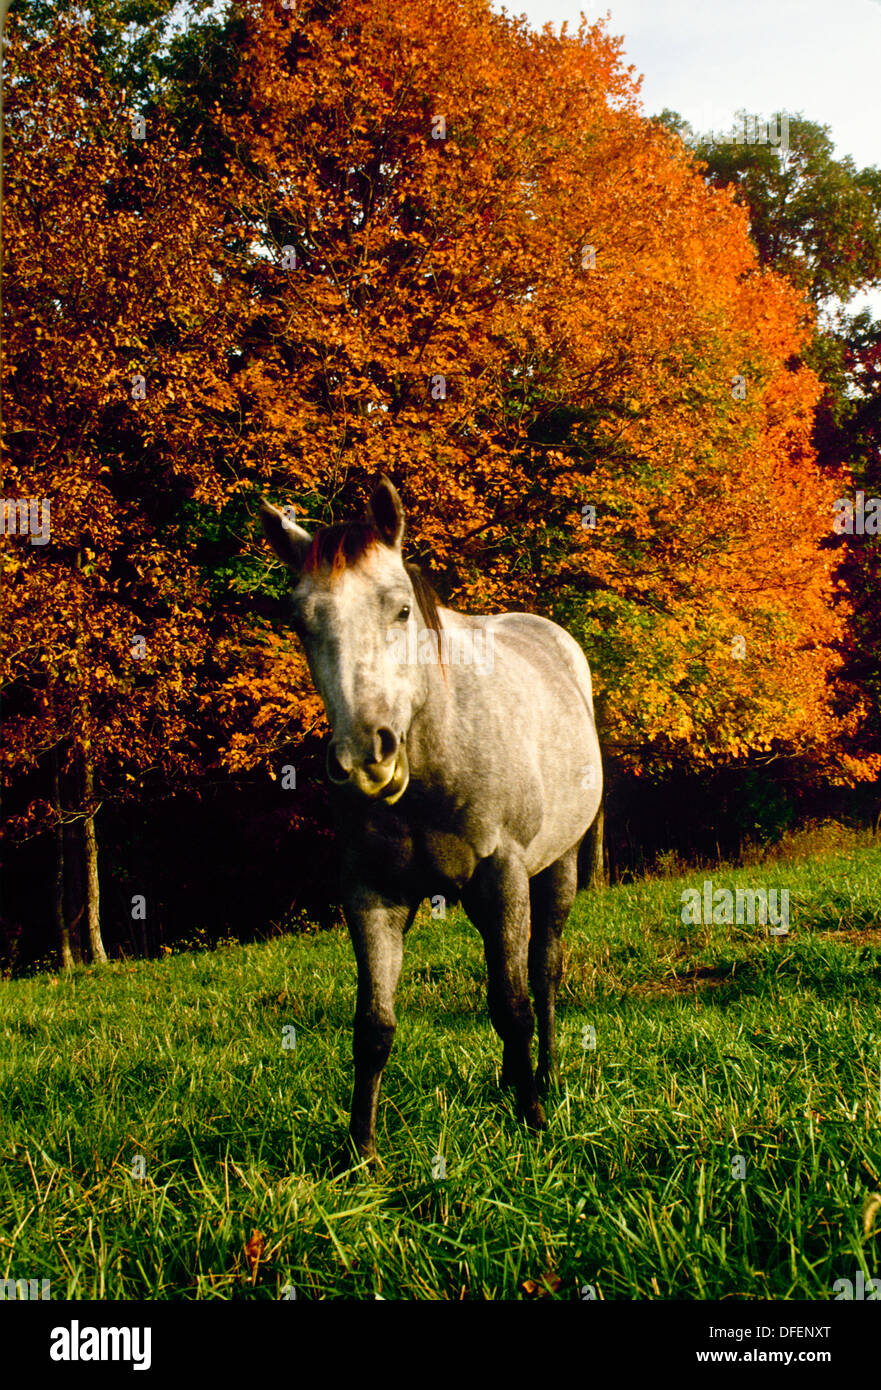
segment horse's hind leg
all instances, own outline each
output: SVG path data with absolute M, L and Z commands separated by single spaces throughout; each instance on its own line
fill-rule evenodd
M 528 957 L 529 980 L 533 995 L 538 1023 L 539 1049 L 537 1080 L 540 1088 L 546 1088 L 550 1083 L 559 1084 L 555 1036 L 555 1012 L 556 996 L 562 972 L 562 933 L 576 896 L 578 844 L 530 881 L 531 929 Z
M 531 1041 L 535 1021 L 528 994 L 529 881 L 524 867 L 517 858 L 495 855 L 483 861 L 462 895 L 463 906 L 483 937 L 488 973 L 488 1003 L 491 1020 L 503 1043 L 503 1081 L 515 1085 L 521 1115 L 532 1128 L 542 1128 L 546 1122 L 532 1070 Z

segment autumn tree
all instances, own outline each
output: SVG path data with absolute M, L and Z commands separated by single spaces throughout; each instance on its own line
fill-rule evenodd
M 183 13 L 179 0 L 79 0 L 74 8 L 79 21 L 88 22 L 88 54 L 108 84 L 126 91 L 141 110 L 152 102 L 162 105 L 165 98 L 165 71 L 170 51 L 177 40 L 202 23 L 208 25 L 214 0 L 187 0 Z M 51 0 L 11 0 L 10 14 L 21 21 L 32 39 L 42 41 L 50 38 L 58 18 L 58 6 Z
M 812 439 L 821 468 L 846 480 L 846 492 L 855 508 L 857 496 L 881 498 L 881 386 L 877 369 L 879 324 L 866 309 L 854 312 L 848 307 L 856 294 L 881 286 L 881 171 L 876 167 L 858 169 L 849 157 L 836 158 L 829 128 L 796 115 L 776 114 L 768 123 L 740 111 L 735 132 L 695 133 L 674 112 L 666 111 L 658 120 L 688 142 L 706 179 L 714 187 L 730 189 L 749 215 L 750 234 L 761 264 L 781 273 L 803 289 L 818 312 L 801 356 L 822 381 Z M 838 641 L 843 660 L 835 682 L 834 697 L 839 742 L 852 774 L 869 775 L 881 769 L 881 586 L 881 538 L 873 529 L 871 524 L 829 537 L 841 560 L 840 571 L 853 612 Z M 733 139 L 733 133 L 763 132 L 774 132 L 768 139 Z
M 835 326 L 829 335 L 824 394 L 819 404 L 815 431 L 820 459 L 828 466 L 846 466 L 851 482 L 841 500 L 851 507 L 836 522 L 836 541 L 842 557 L 841 572 L 850 601 L 851 614 L 841 644 L 843 663 L 836 685 L 836 700 L 843 744 L 857 765 L 867 764 L 881 774 L 881 630 L 881 471 L 881 323 L 864 311 Z
M 107 797 L 146 793 L 152 782 L 194 778 L 200 765 L 197 672 L 213 640 L 200 568 L 179 541 L 191 507 L 221 505 L 236 485 L 221 466 L 229 439 L 230 289 L 223 284 L 225 220 L 187 155 L 158 121 L 145 128 L 104 80 L 90 53 L 90 31 L 75 20 L 57 19 L 51 36 L 33 38 L 21 23 L 11 22 L 6 60 L 6 204 L 4 222 L 4 496 L 32 500 L 37 516 L 46 518 L 47 536 L 7 535 L 3 543 L 3 668 L 7 769 L 35 789 L 15 827 L 21 834 L 54 824 L 58 851 L 56 907 L 64 964 L 76 953 L 72 930 L 80 920 L 87 926 L 91 958 L 102 960 L 95 816 Z
M 255 0 L 245 8 L 247 39 L 226 138 L 244 154 L 230 184 L 234 203 L 254 229 L 248 283 L 254 294 L 240 387 L 255 420 L 253 466 L 283 457 L 290 474 L 286 497 L 324 521 L 351 504 L 352 484 L 382 465 L 405 486 L 417 542 L 456 601 L 472 607 L 539 606 L 569 620 L 594 657 L 608 745 L 633 766 L 718 762 L 786 746 L 827 743 L 835 728 L 826 688 L 840 616 L 833 613 L 832 561 L 823 551 L 836 485 L 816 468 L 809 438 L 819 382 L 796 361 L 811 319 L 800 292 L 758 263 L 746 219 L 729 192 L 708 188 L 679 144 L 639 116 L 635 87 L 601 25 L 558 37 L 492 14 L 484 4 L 447 0 L 427 27 L 420 7 L 357 2 L 286 10 Z
M 51 541 L 4 540 L 8 767 L 25 804 L 19 828 L 81 824 L 74 861 L 93 877 L 96 804 L 216 776 L 278 776 L 278 753 L 318 735 L 322 714 L 293 636 L 271 620 L 287 581 L 259 541 L 255 501 L 263 490 L 315 527 L 353 512 L 382 468 L 406 496 L 413 557 L 428 564 L 448 601 L 476 611 L 533 608 L 564 620 L 590 654 L 610 761 L 638 773 L 745 763 L 795 749 L 840 762 L 839 725 L 828 689 L 849 604 L 836 598 L 828 533 L 841 478 L 818 468 L 810 435 L 821 384 L 802 358 L 813 317 L 803 291 L 760 261 L 732 189 L 709 186 L 680 140 L 640 115 L 636 83 L 603 24 L 539 34 L 480 0 L 439 0 L 429 22 L 417 1 L 247 2 L 178 43 L 154 43 L 136 109 L 102 69 L 97 30 L 75 17 L 31 41 L 13 26 L 8 94 L 4 309 L 7 495 L 51 501 Z M 100 18 L 112 40 L 119 7 L 107 0 Z M 56 900 L 63 906 L 69 855 L 65 852 Z
M 806 292 L 816 306 L 834 297 L 845 303 L 861 290 L 877 285 L 881 277 L 881 170 L 875 167 L 858 169 L 850 157 L 836 157 L 829 127 L 796 115 L 779 112 L 765 122 L 739 111 L 733 132 L 695 133 L 668 110 L 657 119 L 686 137 L 708 181 L 718 188 L 731 188 L 738 203 L 748 210 L 751 236 L 761 264 L 773 268 Z M 769 138 L 751 139 L 756 132 Z

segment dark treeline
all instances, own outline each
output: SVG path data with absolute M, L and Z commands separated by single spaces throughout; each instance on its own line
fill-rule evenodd
M 307 823 L 291 813 L 290 793 L 264 780 L 247 785 L 234 782 L 152 806 L 126 806 L 99 813 L 102 936 L 109 958 L 159 955 L 168 948 L 211 946 L 221 941 L 265 940 L 284 931 L 343 923 L 336 901 L 334 842 L 322 787 L 318 786 L 316 819 Z M 629 881 L 672 855 L 684 865 L 748 862 L 784 833 L 808 821 L 832 818 L 856 827 L 871 824 L 878 808 L 873 788 L 824 790 L 799 785 L 797 767 L 754 772 L 723 770 L 706 777 L 673 777 L 653 785 L 611 772 L 605 807 L 605 868 L 610 883 Z M 4 872 L 4 902 L 0 946 L 4 968 L 18 972 L 36 964 L 52 966 L 58 957 L 53 905 L 53 848 L 45 835 L 20 846 Z M 82 922 L 71 929 L 73 959 L 88 959 L 88 935 Z M 585 841 L 580 869 L 582 886 L 589 886 L 591 845 Z

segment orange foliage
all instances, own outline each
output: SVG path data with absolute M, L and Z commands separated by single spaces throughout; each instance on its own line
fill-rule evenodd
M 207 172 L 158 117 L 139 143 L 121 97 L 100 81 L 77 23 L 67 21 L 38 53 L 12 27 L 7 102 L 4 365 L 6 496 L 52 497 L 51 545 L 5 540 L 3 683 L 14 692 L 7 762 L 20 771 L 88 726 L 104 791 L 191 777 L 217 758 L 233 773 L 271 761 L 278 748 L 320 726 L 321 712 L 295 643 L 223 607 L 199 552 L 199 526 L 239 505 L 242 595 L 275 585 L 248 508 L 263 488 L 321 524 L 349 514 L 379 469 L 394 477 L 408 508 L 411 553 L 430 562 L 454 603 L 476 611 L 526 606 L 557 615 L 583 640 L 594 669 L 607 746 L 631 766 L 730 761 L 780 748 L 834 758 L 836 730 L 828 699 L 844 612 L 824 542 L 841 482 L 819 475 L 809 441 L 818 381 L 798 360 L 808 325 L 805 301 L 783 279 L 759 269 L 742 208 L 703 181 L 680 145 L 639 113 L 637 86 L 602 24 L 558 37 L 492 13 L 482 0 L 396 1 L 342 0 L 327 11 L 245 0 L 246 33 L 236 86 L 212 116 L 226 152 L 223 172 Z

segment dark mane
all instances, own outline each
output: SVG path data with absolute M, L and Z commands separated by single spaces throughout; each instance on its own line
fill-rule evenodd
M 380 542 L 380 536 L 372 525 L 364 520 L 333 524 L 320 530 L 315 534 L 304 562 L 304 572 L 313 573 L 326 564 L 331 568 L 331 581 L 349 566 L 355 564 L 367 551 Z
M 405 568 L 412 585 L 417 602 L 427 627 L 436 634 L 441 663 L 443 659 L 443 645 L 441 641 L 442 626 L 440 617 L 438 596 L 417 565 L 405 562 Z
M 304 572 L 312 574 L 326 564 L 330 567 L 331 581 L 347 568 L 355 563 L 375 545 L 382 543 L 382 538 L 369 521 L 352 521 L 332 525 L 318 531 L 314 536 L 303 565 Z M 442 628 L 437 594 L 416 565 L 404 561 L 405 569 L 410 579 L 419 608 L 427 627 L 436 634 L 439 653 L 442 653 L 441 634 Z

